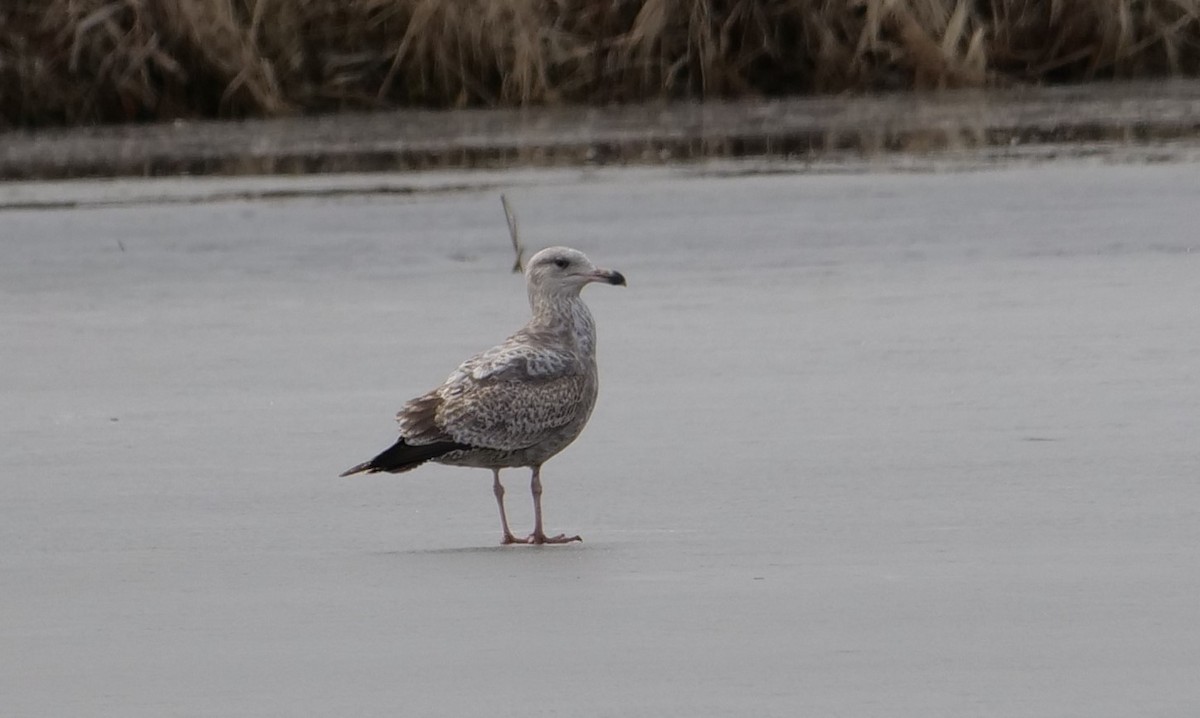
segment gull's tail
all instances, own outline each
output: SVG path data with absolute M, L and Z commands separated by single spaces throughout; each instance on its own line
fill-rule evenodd
M 429 460 L 435 459 L 453 451 L 470 448 L 466 445 L 453 442 L 438 442 L 420 445 L 409 445 L 404 438 L 400 438 L 394 445 L 369 461 L 357 465 L 343 472 L 339 476 L 344 477 L 363 472 L 370 473 L 384 472 L 399 473 L 413 469 Z

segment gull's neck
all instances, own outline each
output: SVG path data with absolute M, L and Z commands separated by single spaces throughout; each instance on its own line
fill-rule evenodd
M 548 333 L 572 343 L 580 354 L 594 361 L 596 340 L 595 323 L 589 309 L 578 294 L 568 295 L 560 294 L 548 295 L 531 293 L 529 298 L 532 314 L 529 327 L 532 331 Z

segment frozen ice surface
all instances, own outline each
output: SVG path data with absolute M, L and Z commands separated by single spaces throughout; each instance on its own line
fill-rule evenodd
M 507 188 L 530 248 L 568 243 L 629 277 L 627 292 L 586 292 L 600 331 L 601 401 L 582 439 L 545 467 L 547 530 L 582 533 L 582 546 L 501 548 L 488 471 L 431 466 L 408 475 L 335 479 L 337 472 L 390 443 L 399 404 L 440 381 L 462 359 L 518 327 L 526 314 L 523 280 L 507 272 L 511 256 L 496 185 L 403 194 L 0 211 L 0 711 L 6 716 L 730 716 L 1180 716 L 1200 713 L 1200 165 L 1120 166 L 1076 163 L 967 173 L 710 176 L 691 170 L 518 173 Z M 505 471 L 514 530 L 530 528 L 526 472 Z

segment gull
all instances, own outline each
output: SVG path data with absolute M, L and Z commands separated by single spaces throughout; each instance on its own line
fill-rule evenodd
M 525 273 L 532 316 L 526 324 L 502 343 L 466 360 L 437 388 L 407 402 L 396 415 L 400 436 L 394 445 L 378 455 L 341 473 L 343 477 L 359 473 L 404 473 L 426 462 L 490 469 L 503 532 L 502 544 L 559 544 L 583 540 L 577 535 L 546 536 L 543 524 L 541 466 L 575 440 L 586 426 L 598 394 L 595 321 L 579 294 L 590 282 L 626 286 L 626 279 L 620 272 L 598 268 L 580 251 L 564 247 L 550 247 L 532 256 Z M 526 467 L 530 468 L 535 530 L 528 537 L 518 539 L 508 527 L 500 469 Z

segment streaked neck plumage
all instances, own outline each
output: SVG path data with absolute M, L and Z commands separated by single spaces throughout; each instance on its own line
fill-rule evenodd
M 577 292 L 565 292 L 553 293 L 535 292 L 531 289 L 529 296 L 532 317 L 529 327 L 532 331 L 554 335 L 562 340 L 571 342 L 582 357 L 595 364 L 596 335 L 595 323 L 590 311 Z

